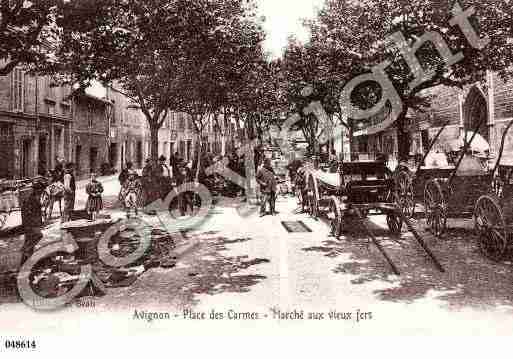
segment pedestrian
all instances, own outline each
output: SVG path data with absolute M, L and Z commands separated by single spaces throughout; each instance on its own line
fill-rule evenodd
M 102 185 L 98 180 L 97 182 L 97 177 L 96 173 L 92 172 L 91 174 L 90 181 L 86 187 L 86 192 L 88 195 L 88 199 L 86 203 L 86 210 L 89 215 L 91 220 L 94 221 L 96 220 L 99 212 L 103 209 L 102 194 L 104 190 Z
M 43 226 L 42 213 L 40 201 L 41 201 L 41 196 L 45 188 L 45 184 L 43 182 L 36 180 L 32 186 L 32 192 L 25 201 L 21 204 L 21 210 L 22 226 L 24 230 L 24 242 L 21 250 L 22 254 L 21 262 L 21 266 L 33 255 L 35 246 L 43 237 L 41 230 Z
M 171 156 L 170 162 L 171 168 L 173 172 L 173 177 L 176 176 L 181 159 L 179 153 L 177 152 L 176 151 L 172 157 Z
M 134 212 L 136 217 L 138 215 L 138 211 L 141 206 L 142 208 L 142 186 L 137 174 L 134 170 L 129 170 L 128 177 L 120 191 L 119 199 L 123 203 L 126 213 L 127 218 L 131 218 L 131 213 Z
M 63 161 L 59 158 L 56 158 L 56 164 L 54 168 L 54 170 L 52 174 L 52 182 L 63 182 L 64 175 L 65 173 L 64 169 L 64 165 Z
M 152 159 L 148 158 L 144 167 L 142 171 L 142 177 L 141 181 L 143 193 L 144 201 L 144 205 L 147 206 L 158 198 L 160 194 L 155 195 L 155 190 L 156 188 L 154 172 L 155 172 L 155 166 L 152 165 Z
M 75 177 L 73 171 L 73 163 L 67 163 L 64 173 L 64 211 L 63 215 L 62 222 L 66 222 L 71 220 L 71 215 L 74 210 L 75 202 L 75 196 L 76 188 Z
M 160 156 L 158 164 L 158 178 L 155 179 L 158 184 L 157 189 L 159 191 L 159 195 L 161 199 L 165 199 L 168 194 L 172 189 L 171 183 L 173 174 L 171 168 L 166 164 L 167 160 L 165 156 Z
M 260 186 L 261 193 L 263 194 L 264 198 L 262 201 L 260 211 L 260 216 L 262 217 L 266 215 L 266 211 L 267 203 L 269 203 L 270 211 L 271 215 L 277 214 L 275 207 L 277 187 L 277 182 L 274 170 L 273 170 L 270 158 L 265 158 L 263 166 L 258 170 L 256 178 Z
M 129 172 L 131 171 L 133 167 L 133 163 L 131 162 L 127 162 L 125 168 L 123 168 L 118 178 L 119 181 L 121 186 L 123 186 L 124 182 L 128 179 Z

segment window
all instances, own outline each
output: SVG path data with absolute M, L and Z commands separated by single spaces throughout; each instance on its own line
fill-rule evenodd
M 20 69 L 14 69 L 11 73 L 12 78 L 11 79 L 11 107 L 13 111 L 20 111 L 20 112 L 24 111 L 24 84 L 25 76 L 24 72 Z
M 90 128 L 93 127 L 93 108 L 91 104 L 88 104 L 87 109 L 87 115 L 88 123 Z
M 188 118 L 188 128 L 189 130 L 193 130 L 194 129 L 193 124 L 194 126 L 192 118 Z
M 55 115 L 55 103 L 48 103 L 47 106 L 47 113 L 50 115 Z
M 184 130 L 185 128 L 185 116 L 183 114 L 179 114 L 179 130 Z
M 55 100 L 55 90 L 56 88 L 50 76 L 45 78 L 45 82 L 46 98 L 48 99 Z

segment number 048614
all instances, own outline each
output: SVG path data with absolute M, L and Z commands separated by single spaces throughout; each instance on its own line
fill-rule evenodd
M 26 349 L 36 349 L 36 341 L 34 340 L 5 340 L 4 345 L 6 349 L 17 349 L 21 350 Z

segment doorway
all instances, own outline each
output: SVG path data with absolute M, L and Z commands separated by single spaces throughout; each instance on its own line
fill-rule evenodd
M 189 140 L 187 142 L 187 160 L 190 161 L 191 159 L 192 142 L 193 141 Z
M 95 147 L 91 147 L 90 150 L 90 159 L 89 164 L 90 172 L 93 172 L 98 170 L 97 167 L 98 149 Z
M 470 131 L 475 131 L 477 127 L 481 124 L 477 132 L 490 144 L 490 137 L 488 125 L 488 107 L 486 99 L 482 91 L 477 87 L 473 85 L 465 101 L 463 109 L 464 121 L 464 129 Z
M 30 157 L 32 144 L 32 140 L 28 139 L 24 139 L 22 143 L 22 160 L 21 173 L 21 177 L 24 178 L 30 177 L 31 171 L 31 162 Z
M 117 143 L 111 143 L 109 149 L 109 163 L 111 167 L 117 167 L 118 155 L 118 148 Z
M 47 138 L 45 135 L 41 135 L 39 138 L 38 162 L 38 175 L 45 176 L 48 170 L 47 157 Z
M 143 153 L 142 142 L 140 141 L 138 141 L 136 146 L 136 157 L 137 167 L 141 168 L 143 164 Z
M 81 145 L 77 145 L 75 151 L 75 159 L 74 163 L 77 174 L 81 175 L 81 168 L 82 170 L 81 161 L 81 157 L 82 147 Z

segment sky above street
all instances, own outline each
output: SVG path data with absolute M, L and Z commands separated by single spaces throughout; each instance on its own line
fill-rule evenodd
M 265 49 L 271 53 L 273 57 L 280 57 L 284 48 L 287 43 L 287 39 L 291 34 L 303 41 L 307 40 L 309 35 L 307 30 L 302 25 L 302 20 L 308 18 L 312 18 L 316 15 L 316 10 L 322 6 L 325 0 L 257 0 L 260 14 L 266 17 L 264 25 L 266 33 Z M 104 87 L 95 82 L 92 87 L 88 89 L 89 93 L 96 96 L 101 97 L 105 96 L 105 92 Z
M 315 17 L 316 9 L 320 8 L 325 0 L 258 0 L 260 14 L 266 17 L 264 28 L 267 34 L 267 38 L 265 44 L 266 49 L 271 52 L 276 58 L 281 55 L 283 47 L 286 47 L 287 39 L 290 35 L 295 35 L 299 40 L 306 41 L 308 38 L 308 32 L 302 25 L 302 19 Z

